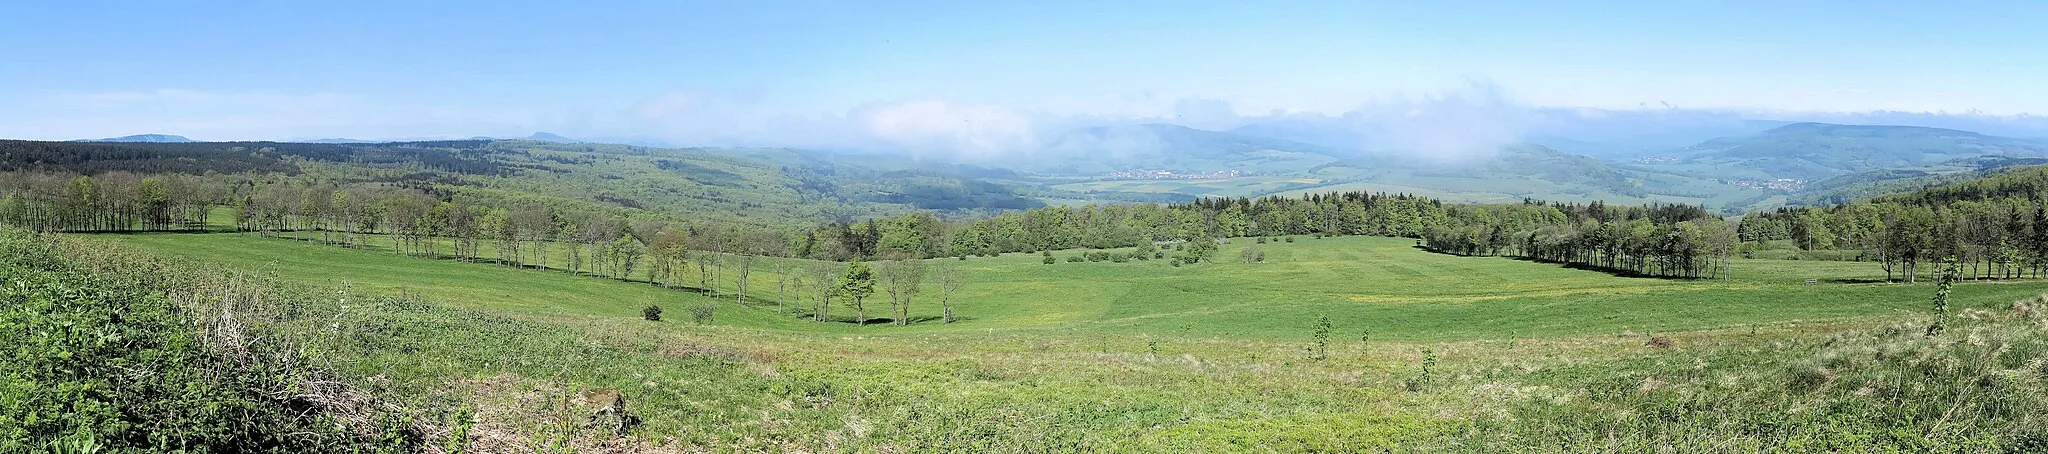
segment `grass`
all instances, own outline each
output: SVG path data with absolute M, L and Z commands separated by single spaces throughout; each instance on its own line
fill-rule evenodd
M 1327 314 L 1341 331 L 1369 330 L 1382 339 L 1431 342 L 1527 337 L 1561 337 L 1717 329 L 1751 325 L 1895 315 L 1920 310 L 1929 286 L 1865 282 L 1883 279 L 1882 270 L 1872 263 L 1762 260 L 1737 260 L 1728 280 L 1674 280 L 1631 278 L 1497 257 L 1463 257 L 1423 252 L 1406 239 L 1362 237 L 1298 238 L 1296 242 L 1261 245 L 1269 259 L 1252 265 L 1221 260 L 1196 266 L 1170 267 L 1164 260 L 1068 263 L 1063 259 L 1080 251 L 1055 251 L 1060 263 L 1045 266 L 1034 253 L 961 261 L 969 283 L 955 299 L 965 321 L 951 325 L 926 323 L 904 328 L 864 328 L 842 324 L 816 324 L 774 313 L 775 283 L 771 260 L 762 260 L 750 281 L 752 308 L 727 307 L 716 316 L 719 325 L 827 335 L 854 333 L 877 336 L 1001 332 L 1124 335 L 1173 335 L 1251 339 L 1306 339 L 1304 327 Z M 623 281 L 558 272 L 409 257 L 238 234 L 135 234 L 104 237 L 171 255 L 267 271 L 292 281 L 350 285 L 388 294 L 403 292 L 467 308 L 522 315 L 632 318 L 650 304 L 676 312 L 707 299 L 694 293 Z M 2048 281 L 1966 283 L 1959 306 L 1997 306 L 2048 289 Z M 925 294 L 913 304 L 913 317 L 937 317 L 939 307 Z M 1237 239 L 1215 255 L 1229 259 L 1251 241 Z
M 1814 440 L 1915 430 L 1981 446 L 2017 444 L 2011 423 L 1986 424 L 1993 411 L 2041 408 L 2036 400 L 1998 401 L 2004 410 L 1964 409 L 1967 425 L 1930 428 L 1911 418 L 1829 426 L 1875 405 L 1920 409 L 1956 395 L 1982 402 L 1983 392 L 1948 387 L 1865 397 L 1846 385 L 1817 388 L 1789 387 L 1796 377 L 1898 377 L 1903 364 L 1816 360 L 1841 354 L 1833 338 L 1921 318 L 1933 285 L 1868 283 L 1883 275 L 1872 263 L 1738 260 L 1729 280 L 1640 279 L 1503 258 L 1447 256 L 1414 249 L 1412 240 L 1354 237 L 1268 242 L 1265 263 L 1220 262 L 1172 268 L 1162 260 L 1042 264 L 1035 253 L 965 260 L 970 283 L 956 300 L 964 321 L 896 327 L 807 322 L 775 311 L 770 263 L 754 273 L 754 305 L 742 308 L 721 297 L 718 316 L 706 326 L 681 321 L 688 307 L 712 300 L 698 294 L 611 279 L 399 255 L 239 234 L 95 235 L 165 255 L 264 271 L 285 281 L 348 286 L 373 297 L 329 305 L 350 349 L 337 351 L 340 367 L 377 392 L 477 408 L 479 439 L 528 446 L 624 446 L 649 450 L 1088 451 L 1499 451 L 1531 448 L 1626 451 L 1688 445 L 1702 438 L 1754 440 L 1718 449 L 1738 451 L 1786 439 L 1825 449 Z M 576 428 L 581 416 L 558 405 L 585 388 L 618 389 L 645 424 L 623 439 Z M 1955 287 L 1953 311 L 2001 307 L 2048 289 L 2044 281 L 1966 282 Z M 1326 314 L 1335 325 L 1326 361 L 1308 353 L 1314 323 Z M 1984 328 L 2030 347 L 2013 351 L 2038 356 L 2041 336 L 2026 337 L 2026 323 Z M 1753 430 L 1752 424 L 1795 407 L 1833 409 L 1779 422 L 1781 430 Z M 1979 357 L 1981 350 L 1917 344 L 1922 357 Z M 1945 368 L 1935 380 L 1969 381 L 2006 372 Z M 663 322 L 643 321 L 640 310 L 651 303 L 668 309 Z M 1847 337 L 1887 345 L 1908 341 L 1878 332 Z M 1426 379 L 1419 371 L 1426 349 L 1442 361 Z M 1240 238 L 1215 254 L 1229 259 L 1250 242 Z M 1897 438 L 1844 438 L 1919 448 Z M 913 315 L 938 314 L 927 295 Z M 1671 347 L 1645 346 L 1653 332 Z M 2038 382 L 2020 382 L 2012 390 L 2038 390 Z M 1744 403 L 1705 407 L 1697 399 Z M 1658 411 L 1654 424 L 1629 422 Z

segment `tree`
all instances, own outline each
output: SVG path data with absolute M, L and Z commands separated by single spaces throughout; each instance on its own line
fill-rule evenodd
M 613 259 L 614 263 L 612 267 L 617 278 L 622 279 L 628 279 L 644 251 L 640 243 L 626 236 L 621 236 L 612 241 L 607 249 L 607 255 Z
M 1330 318 L 1326 315 L 1322 315 L 1311 327 L 1314 344 L 1311 349 L 1311 358 L 1318 361 L 1326 360 L 1328 356 L 1327 351 L 1329 337 L 1333 331 L 1333 325 Z
M 787 291 L 791 285 L 793 278 L 801 278 L 794 274 L 793 260 L 773 260 L 770 266 L 777 279 L 777 314 L 786 312 L 788 297 Z
M 824 322 L 829 320 L 829 311 L 831 299 L 835 295 L 838 285 L 838 272 L 833 269 L 834 265 L 829 262 L 815 262 L 810 265 L 808 273 L 815 305 L 812 312 L 814 322 Z
M 892 309 L 898 325 L 908 325 L 911 299 L 921 290 L 921 283 L 925 274 L 924 262 L 906 254 L 899 253 L 891 260 L 882 264 L 878 273 L 884 289 L 890 296 Z
M 964 277 L 957 262 L 948 261 L 939 261 L 933 270 L 933 278 L 939 289 L 939 297 L 943 310 L 943 323 L 952 323 L 955 319 L 953 310 L 950 304 L 952 296 L 964 285 Z
M 734 269 L 735 290 L 736 302 L 741 305 L 745 305 L 747 288 L 750 276 L 758 257 L 757 253 L 764 248 L 759 242 L 760 238 L 753 235 L 741 234 L 736 234 L 732 240 L 736 243 L 733 248 L 736 253 L 733 263 Z
M 874 272 L 872 268 L 866 263 L 857 259 L 849 263 L 839 282 L 838 292 L 850 299 L 849 304 L 857 313 L 856 324 L 864 326 L 866 322 L 864 299 L 875 292 Z
M 1927 329 L 1926 335 L 1931 338 L 1941 333 L 1945 327 L 1947 308 L 1951 290 L 1960 272 L 1959 264 L 1954 256 L 1950 256 L 1943 261 L 1936 292 L 1932 300 L 1933 321 Z
M 1217 241 L 1205 235 L 1188 240 L 1184 250 L 1184 262 L 1191 264 L 1199 263 L 1208 259 L 1217 249 Z

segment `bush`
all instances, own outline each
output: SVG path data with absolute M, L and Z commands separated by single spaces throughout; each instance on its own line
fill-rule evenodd
M 1047 254 L 1042 259 L 1042 264 L 1054 264 L 1057 260 L 1051 255 Z
M 1287 243 L 1294 243 L 1295 241 L 1294 237 L 1290 236 L 1287 237 L 1283 240 Z
M 1260 237 L 1256 239 L 1256 244 L 1266 244 L 1268 240 L 1264 237 Z
M 423 436 L 411 426 L 368 422 L 396 420 L 375 397 L 357 391 L 311 358 L 320 356 L 319 347 L 299 343 L 278 313 L 313 302 L 313 297 L 283 291 L 256 280 L 130 254 L 104 245 L 33 236 L 17 231 L 0 231 L 0 279 L 8 282 L 0 312 L 0 390 L 0 452 L 158 452 L 172 448 L 184 452 L 324 452 L 343 446 L 373 447 L 394 452 L 412 451 Z M 224 316 L 220 300 L 203 295 L 221 295 L 231 285 L 237 295 L 234 317 Z M 370 437 L 361 422 L 386 427 L 383 437 Z M 182 304 L 164 295 L 186 291 Z
M 1076 256 L 1071 256 L 1066 259 L 1067 262 L 1073 263 L 1077 263 L 1087 261 L 1084 257 L 1078 255 Z
M 706 302 L 692 307 L 690 312 L 693 322 L 697 324 L 703 324 L 712 320 L 715 308 L 715 303 Z
M 650 321 L 661 321 L 661 315 L 663 311 L 658 305 L 650 305 L 642 309 L 642 314 L 644 319 Z

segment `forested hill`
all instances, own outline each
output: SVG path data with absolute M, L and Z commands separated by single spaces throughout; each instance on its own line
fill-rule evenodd
M 1790 240 L 1804 250 L 1844 250 L 1858 252 L 1861 259 L 1881 262 L 1888 271 L 1898 271 L 1911 278 L 1920 264 L 1953 257 L 1965 264 L 1969 276 L 1995 278 L 2048 274 L 2048 166 L 2004 168 L 1979 177 L 1831 206 L 1783 209 L 1746 216 L 1738 227 L 1744 241 Z
M 1871 200 L 1876 203 L 1898 203 L 1928 205 L 1945 205 L 1961 202 L 1993 202 L 2005 200 L 2020 200 L 2039 201 L 2048 195 L 2048 166 L 2032 166 L 1991 173 L 1982 177 L 1938 185 L 1914 191 L 1876 197 Z
M 1680 151 L 1687 164 L 1726 166 L 1760 171 L 1777 178 L 1817 179 L 1870 170 L 1918 167 L 1983 156 L 2048 156 L 2048 142 L 1986 135 L 1967 131 L 1922 127 L 1878 125 L 1844 125 L 1817 123 L 1795 123 L 1748 136 L 1716 138 Z
M 483 205 L 549 205 L 562 210 L 642 212 L 664 218 L 787 228 L 840 220 L 854 220 L 924 209 L 975 215 L 993 210 L 1040 207 L 1039 203 L 1004 185 L 988 183 L 944 169 L 874 169 L 846 161 L 768 162 L 724 150 L 686 149 L 514 140 L 468 140 L 369 144 L 248 142 L 150 143 L 0 141 L 0 171 L 100 177 L 114 172 L 139 175 L 186 174 L 213 179 L 233 191 L 254 191 L 247 182 L 286 179 L 301 188 L 407 188 L 424 191 L 439 199 Z M 222 196 L 247 197 L 254 194 L 227 192 Z

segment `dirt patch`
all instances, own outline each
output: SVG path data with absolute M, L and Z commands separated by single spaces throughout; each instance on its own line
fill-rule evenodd
M 649 453 L 694 452 L 683 447 L 659 445 L 647 439 L 647 434 L 618 435 L 614 428 L 591 423 L 593 415 L 606 416 L 630 411 L 630 403 L 615 390 L 574 390 L 561 384 L 533 380 L 514 374 L 502 373 L 494 376 L 459 381 L 457 385 L 467 389 L 474 409 L 472 426 L 468 429 L 469 447 L 465 452 L 486 453 L 519 453 L 552 452 L 563 449 L 584 453 Z

